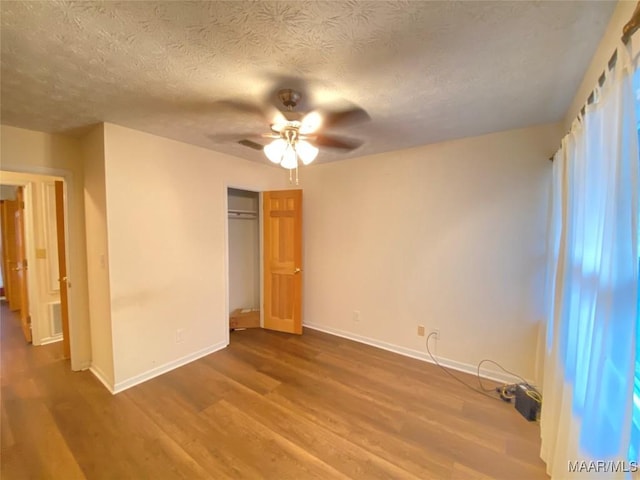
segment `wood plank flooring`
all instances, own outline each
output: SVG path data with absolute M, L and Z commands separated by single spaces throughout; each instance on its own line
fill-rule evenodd
M 71 372 L 68 361 L 62 359 L 61 344 L 37 347 L 25 345 L 16 316 L 3 305 L 0 330 L 1 348 L 1 446 L 0 475 L 2 479 L 280 479 L 547 479 L 539 454 L 539 425 L 525 421 L 511 405 L 470 392 L 433 365 L 308 329 L 299 337 L 254 329 L 232 333 L 230 347 L 112 397 L 90 372 Z

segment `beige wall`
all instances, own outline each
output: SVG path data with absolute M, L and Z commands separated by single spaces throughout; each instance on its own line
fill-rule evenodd
M 622 28 L 630 19 L 637 3 L 636 1 L 624 0 L 620 0 L 614 11 L 604 34 L 592 58 L 590 65 L 586 71 L 580 86 L 574 97 L 570 107 L 565 115 L 564 126 L 565 131 L 569 130 L 572 123 L 596 86 L 599 78 L 607 66 L 609 60 L 619 44 L 621 44 L 620 39 L 622 35 Z
M 64 177 L 67 185 L 68 223 L 67 233 L 69 256 L 69 276 L 72 287 L 69 292 L 69 297 L 72 358 L 72 369 L 77 370 L 89 367 L 91 359 L 90 334 L 87 287 L 83 189 L 83 170 L 79 143 L 76 139 L 2 125 L 0 129 L 0 170 L 11 172 L 24 172 L 38 174 L 59 176 Z
M 84 161 L 84 192 L 87 257 L 87 268 L 89 291 L 89 302 L 91 317 L 92 370 L 109 388 L 113 388 L 114 378 L 110 291 L 106 200 L 104 132 L 103 125 L 98 125 L 82 139 L 82 153 Z
M 228 343 L 228 282 L 226 240 L 227 218 L 227 186 L 257 190 L 282 188 L 288 184 L 285 170 L 248 161 L 114 125 L 105 124 L 106 192 L 115 388 L 119 390 L 224 346 Z
M 441 330 L 436 352 L 451 365 L 467 369 L 485 357 L 493 359 L 526 377 L 533 378 L 538 327 L 542 314 L 547 194 L 551 163 L 547 160 L 557 146 L 563 130 L 558 124 L 498 133 L 313 167 L 303 170 L 305 259 L 304 323 L 425 359 L 424 337 L 417 337 L 417 326 Z M 354 320 L 354 311 L 360 312 L 360 321 Z

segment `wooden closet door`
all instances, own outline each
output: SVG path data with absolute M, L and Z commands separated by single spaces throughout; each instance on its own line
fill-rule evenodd
M 302 334 L 302 191 L 298 190 L 263 192 L 264 274 L 264 328 L 298 334 Z
M 17 197 L 18 207 L 15 213 L 15 238 L 17 263 L 16 267 L 18 287 L 20 292 L 20 320 L 24 336 L 27 342 L 32 341 L 28 291 L 28 266 L 26 258 L 25 232 L 24 225 L 24 206 L 23 187 L 18 187 L 17 192 Z
M 15 214 L 18 209 L 18 200 L 4 200 L 2 203 L 2 232 L 3 254 L 3 261 L 5 264 L 6 276 L 4 277 L 5 287 L 5 291 L 10 310 L 15 311 L 20 309 L 21 298 L 18 277 L 18 262 L 16 245 L 15 220 Z

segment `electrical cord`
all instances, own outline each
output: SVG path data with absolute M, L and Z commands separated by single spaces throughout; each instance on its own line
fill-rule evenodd
M 484 391 L 492 391 L 495 389 L 486 389 L 483 385 L 481 379 L 480 370 L 483 363 L 491 363 L 497 366 L 503 371 L 508 374 L 520 380 L 523 384 L 529 385 L 527 381 L 522 377 L 508 370 L 503 367 L 498 363 L 492 360 L 488 359 L 484 359 L 479 362 L 477 369 L 477 378 L 481 388 Z
M 434 331 L 427 336 L 426 343 L 426 348 L 429 355 L 435 364 L 451 377 L 468 388 L 487 397 L 498 401 L 502 401 L 500 398 L 490 395 L 485 391 L 476 388 L 461 379 L 452 373 L 447 369 L 440 364 L 436 358 L 431 352 L 429 346 L 429 340 L 432 336 L 437 334 Z
M 534 387 L 527 382 L 524 378 L 506 369 L 496 362 L 489 359 L 484 359 L 479 362 L 477 368 L 477 378 L 480 388 L 478 389 L 469 384 L 452 373 L 440 364 L 429 348 L 429 339 L 437 333 L 431 332 L 426 339 L 426 348 L 429 355 L 435 364 L 451 377 L 468 388 L 476 392 L 484 395 L 495 400 L 510 402 L 515 396 L 515 390 L 518 384 L 504 384 L 500 387 L 488 389 L 483 385 L 480 374 L 481 366 L 485 363 L 492 363 L 509 375 L 518 379 L 526 386 L 525 394 L 540 404 L 542 403 L 542 396 L 535 390 L 530 390 Z M 499 398 L 489 394 L 489 392 L 497 392 L 501 393 Z
M 531 398 L 539 404 L 543 403 L 542 402 L 542 398 L 541 394 L 534 390 L 527 389 L 525 392 L 527 396 Z
M 496 388 L 496 390 L 500 391 L 500 396 L 503 400 L 508 402 L 515 397 L 515 393 L 513 393 L 515 389 L 516 388 L 512 385 L 504 385 L 501 387 Z

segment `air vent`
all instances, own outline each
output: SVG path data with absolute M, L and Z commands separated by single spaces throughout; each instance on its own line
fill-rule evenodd
M 51 332 L 51 336 L 62 335 L 62 325 L 61 310 L 61 306 L 60 302 L 53 302 L 48 304 L 49 306 L 49 316 Z

